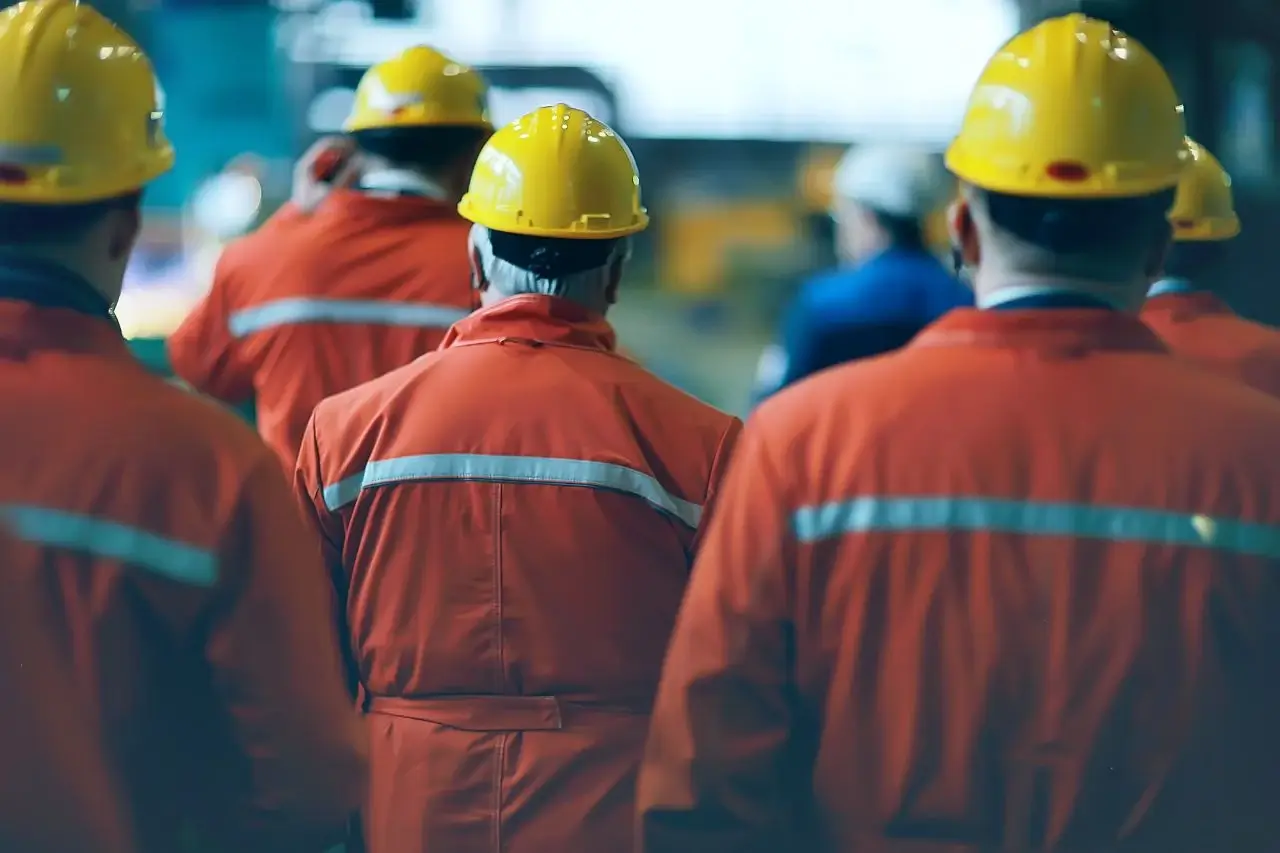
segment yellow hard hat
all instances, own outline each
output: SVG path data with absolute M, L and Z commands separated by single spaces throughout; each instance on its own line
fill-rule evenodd
M 639 178 L 634 159 L 625 142 L 606 125 L 581 110 L 561 104 L 541 108 L 498 130 L 483 148 L 473 172 L 469 190 L 457 208 L 465 219 L 498 231 L 523 235 L 580 239 L 606 239 L 626 236 L 646 229 L 650 218 L 642 205 Z
M 351 132 L 375 129 L 430 126 L 468 126 L 491 128 L 487 100 L 487 86 L 480 74 L 473 69 L 428 46 L 414 46 L 394 58 L 374 66 L 365 73 L 358 87 L 353 108 L 344 125 L 344 130 Z
M 988 62 L 971 95 L 961 129 L 946 154 L 947 167 L 962 181 L 981 188 L 1010 195 L 1055 198 L 1099 198 L 1144 196 L 1174 187 L 1191 156 L 1184 142 L 1185 125 L 1181 103 L 1164 68 L 1144 46 L 1106 22 L 1073 14 L 1047 20 L 1013 38 Z
M 1193 160 L 1179 182 L 1175 202 L 1168 216 L 1174 228 L 1174 238 L 1178 241 L 1222 241 L 1232 239 L 1240 233 L 1241 225 L 1234 208 L 1230 176 L 1215 157 L 1205 148 L 1192 140 L 1188 141 Z
M 88 5 L 70 0 L 26 0 L 0 13 L 0 151 L 0 202 L 34 204 L 79 204 L 108 199 L 135 191 L 172 168 L 175 153 L 163 130 L 163 96 L 149 60 L 133 39 Z

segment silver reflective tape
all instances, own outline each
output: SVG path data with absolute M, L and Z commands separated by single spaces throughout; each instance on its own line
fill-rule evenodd
M 1028 501 L 963 496 L 895 497 L 864 497 L 803 508 L 793 513 L 792 524 L 796 537 L 802 542 L 813 542 L 847 535 L 882 532 L 904 533 L 950 531 L 981 532 L 1135 542 L 1202 548 L 1275 559 L 1280 558 L 1280 527 L 1195 514 L 1131 507 Z
M 440 329 L 446 329 L 470 313 L 467 309 L 449 306 L 391 301 L 372 301 L 313 298 L 297 298 L 274 301 L 233 313 L 228 320 L 229 330 L 234 337 L 243 337 L 256 332 L 279 326 L 314 323 L 337 324 L 365 324 Z
M 323 489 L 325 504 L 332 511 L 354 502 L 363 489 L 406 481 L 442 481 L 446 480 L 519 483 L 584 487 L 632 495 L 695 530 L 701 519 L 702 507 L 672 495 L 651 475 L 618 464 L 561 458 L 475 454 L 433 454 L 388 459 L 370 462 L 363 471 Z
M 208 587 L 216 583 L 218 575 L 217 558 L 212 552 L 134 527 L 85 515 L 29 505 L 10 504 L 0 506 L 0 519 L 14 536 L 29 543 L 84 553 L 90 556 L 118 561 L 185 584 Z

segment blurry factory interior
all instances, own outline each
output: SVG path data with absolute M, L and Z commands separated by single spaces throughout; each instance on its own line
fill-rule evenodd
M 751 0 L 406 0 L 370 3 L 359 0 L 98 0 L 95 5 L 138 37 L 155 62 L 165 90 L 170 134 L 179 153 L 177 168 L 149 193 L 150 221 L 117 313 L 145 358 L 205 290 L 221 247 L 257 225 L 288 197 L 292 162 L 316 137 L 339 129 L 363 70 L 411 44 L 432 43 L 481 68 L 491 83 L 492 116 L 499 125 L 536 106 L 559 101 L 580 106 L 614 125 L 632 143 L 655 226 L 643 236 L 615 318 L 623 344 L 655 371 L 707 401 L 738 414 L 746 410 L 759 353 L 776 332 L 778 317 L 800 281 L 835 262 L 829 206 L 833 165 L 849 145 L 903 141 L 940 153 L 958 125 L 968 91 L 988 55 L 1021 26 L 1072 10 L 1107 18 L 1147 44 L 1166 64 L 1184 100 L 1190 133 L 1218 155 L 1232 176 L 1244 230 L 1223 273 L 1232 305 L 1254 319 L 1280 323 L 1280 294 L 1267 285 L 1280 265 L 1280 177 L 1275 119 L 1280 113 L 1280 5 L 1271 0 L 1116 0 L 1072 3 L 1049 0 Z M 929 236 L 937 251 L 946 253 L 946 234 L 939 214 Z

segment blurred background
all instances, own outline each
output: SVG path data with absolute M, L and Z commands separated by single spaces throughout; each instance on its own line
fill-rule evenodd
M 153 57 L 166 94 L 169 132 L 178 150 L 178 167 L 149 193 L 150 221 L 119 308 L 122 324 L 141 344 L 162 339 L 205 290 L 220 248 L 261 221 L 287 198 L 293 160 L 319 135 L 337 130 L 364 69 L 414 43 L 429 43 L 481 68 L 492 85 L 493 120 L 500 125 L 543 103 L 564 102 L 587 109 L 617 127 L 634 149 L 654 225 L 642 238 L 615 320 L 623 343 L 652 369 L 705 400 L 738 414 L 747 410 L 759 352 L 774 336 L 781 310 L 804 277 L 834 263 L 829 205 L 832 167 L 848 145 L 902 140 L 941 152 L 958 126 L 968 91 L 989 55 L 1016 30 L 1043 17 L 1077 10 L 1107 18 L 1143 41 L 1164 60 L 1186 104 L 1191 133 L 1218 155 L 1233 176 L 1244 229 L 1228 272 L 1228 298 L 1246 316 L 1280 324 L 1280 143 L 1275 126 L 1280 110 L 1280 0 L 1118 0 L 1087 2 L 1036 0 L 385 0 L 98 0 L 93 4 L 136 35 Z M 946 251 L 940 215 L 931 234 L 939 251 Z

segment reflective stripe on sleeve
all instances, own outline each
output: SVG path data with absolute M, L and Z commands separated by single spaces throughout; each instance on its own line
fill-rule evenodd
M 15 537 L 32 544 L 76 551 L 95 557 L 120 561 L 181 583 L 203 587 L 211 587 L 218 579 L 218 560 L 212 552 L 133 527 L 84 515 L 40 507 L 11 504 L 0 506 L 0 518 Z
M 1116 541 L 1129 541 L 1203 548 L 1270 558 L 1280 558 L 1280 527 L 1201 515 L 1142 508 L 955 496 L 939 497 L 869 497 L 802 508 L 794 513 L 792 523 L 795 535 L 801 542 L 814 542 L 850 534 L 892 532 L 986 531 L 1031 536 L 1055 536 Z
M 696 530 L 701 518 L 702 506 L 672 496 L 653 476 L 627 467 L 611 463 L 557 458 L 471 454 L 435 454 L 371 461 L 363 471 L 325 488 L 323 497 L 329 510 L 334 511 L 354 501 L 363 489 L 405 481 L 466 481 L 519 483 L 583 487 L 628 494 L 642 499 L 658 510 Z
M 232 313 L 228 321 L 229 332 L 237 338 L 277 326 L 312 323 L 343 324 L 366 324 L 441 329 L 446 329 L 469 313 L 467 309 L 450 306 L 390 301 L 329 299 L 321 298 L 295 298 L 274 301 Z

